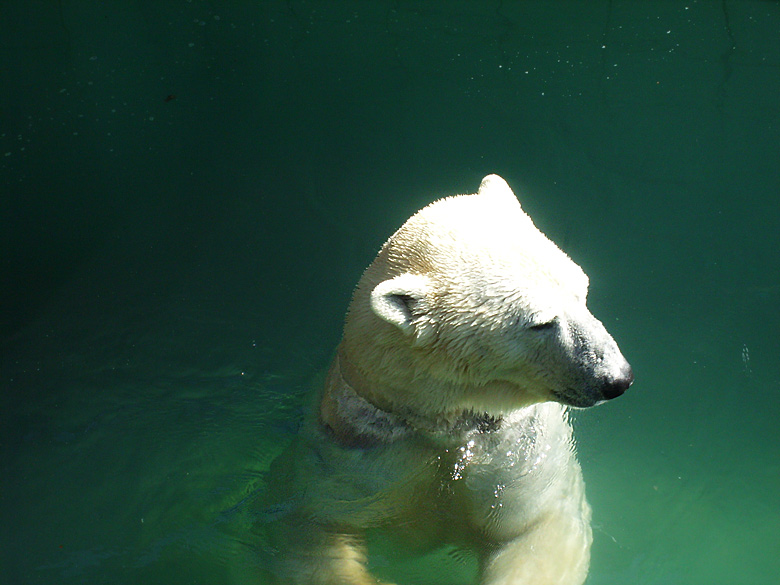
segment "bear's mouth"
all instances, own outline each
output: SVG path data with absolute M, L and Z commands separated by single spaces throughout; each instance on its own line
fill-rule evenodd
M 599 400 L 572 389 L 566 389 L 563 391 L 551 391 L 555 401 L 573 408 L 588 408 L 599 405 L 607 401 L 603 399 Z

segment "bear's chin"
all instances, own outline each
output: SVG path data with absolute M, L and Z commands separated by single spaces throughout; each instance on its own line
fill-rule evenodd
M 572 396 L 563 392 L 553 392 L 553 398 L 552 400 L 568 407 L 578 409 L 585 409 L 600 405 L 606 402 L 608 400 L 602 399 L 596 399 L 580 395 Z

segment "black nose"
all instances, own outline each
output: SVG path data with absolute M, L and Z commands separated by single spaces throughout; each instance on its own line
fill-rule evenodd
M 634 380 L 633 369 L 626 363 L 626 367 L 620 376 L 606 384 L 602 390 L 603 395 L 606 400 L 610 400 L 621 395 L 630 387 Z

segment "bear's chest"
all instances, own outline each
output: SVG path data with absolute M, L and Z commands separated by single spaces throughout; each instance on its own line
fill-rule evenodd
M 309 472 L 304 474 L 311 505 L 340 522 L 344 521 L 377 526 L 394 524 L 401 517 L 407 525 L 410 519 L 443 526 L 448 530 L 490 532 L 516 531 L 532 522 L 549 503 L 559 496 L 562 483 L 568 481 L 572 464 L 571 430 L 559 407 L 543 405 L 506 417 L 494 428 L 487 430 L 477 427 L 453 435 L 441 436 L 411 435 L 390 444 L 364 448 L 352 448 L 336 445 L 320 436 L 310 444 Z
M 498 429 L 488 432 L 472 432 L 453 450 L 447 450 L 439 462 L 442 482 L 453 496 L 451 506 L 475 528 L 493 535 L 517 533 L 533 522 L 571 492 L 582 490 L 580 470 L 575 460 L 570 426 L 562 410 L 555 404 L 544 404 L 530 411 L 508 416 Z

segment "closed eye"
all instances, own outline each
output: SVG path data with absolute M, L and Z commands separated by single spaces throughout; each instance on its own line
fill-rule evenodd
M 553 320 L 546 322 L 530 326 L 529 329 L 533 331 L 545 331 L 554 328 L 556 324 L 556 320 L 554 318 Z

